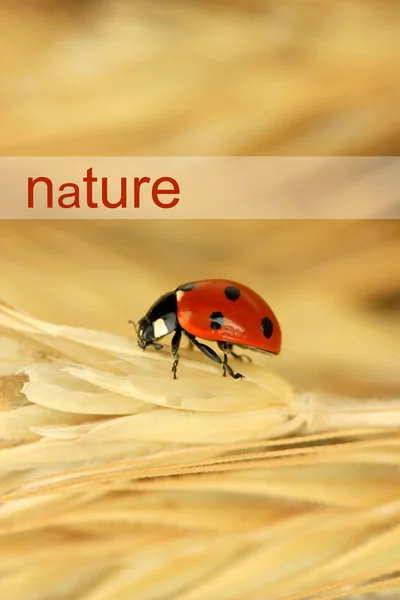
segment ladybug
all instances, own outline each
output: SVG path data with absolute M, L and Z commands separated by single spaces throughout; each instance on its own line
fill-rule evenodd
M 236 380 L 245 377 L 239 373 L 235 373 L 228 363 L 228 355 L 241 360 L 245 358 L 233 352 L 233 346 L 255 350 L 270 354 L 278 355 L 281 349 L 281 331 L 278 321 L 269 305 L 254 291 L 246 286 L 232 281 L 221 279 L 209 279 L 183 284 L 160 297 L 140 320 L 135 328 L 139 347 L 144 350 L 150 345 L 158 350 L 164 347 L 155 341 L 173 332 L 171 344 L 171 353 L 174 360 L 172 368 L 173 378 L 177 380 L 177 370 L 179 359 L 178 353 L 183 333 L 188 337 L 191 347 L 195 346 L 209 358 L 222 365 L 223 377 L 228 373 Z M 198 341 L 197 337 L 217 343 L 218 347 L 223 353 L 223 359 L 210 347 Z

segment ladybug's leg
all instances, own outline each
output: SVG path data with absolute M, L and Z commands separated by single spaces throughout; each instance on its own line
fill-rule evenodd
M 243 361 L 246 359 L 248 363 L 252 363 L 252 359 L 248 356 L 246 355 L 241 355 L 237 354 L 232 350 L 233 346 L 232 344 L 224 342 L 218 342 L 218 345 L 221 350 L 228 353 L 236 359 Z
M 222 360 L 221 359 L 216 353 L 214 350 L 204 344 L 200 343 L 195 337 L 190 334 L 185 333 L 194 346 L 198 348 L 204 354 L 209 358 L 214 361 L 220 364 L 222 364 Z
M 178 328 L 175 332 L 171 342 L 171 353 L 174 358 L 173 367 L 172 365 L 173 378 L 177 380 L 177 375 L 176 375 L 178 363 L 179 361 L 179 357 L 178 353 L 182 335 L 182 329 Z
M 234 358 L 243 362 L 246 359 L 249 364 L 252 363 L 252 358 L 246 355 L 239 355 L 232 351 L 230 353 Z
M 188 337 L 189 344 L 187 348 L 188 351 L 193 351 L 194 347 L 194 345 L 193 341 L 189 338 Z
M 235 379 L 240 379 L 244 376 L 238 373 L 234 373 L 231 367 L 227 363 L 227 355 L 228 354 L 224 353 L 224 360 L 223 362 L 213 349 L 208 346 L 197 341 L 195 337 L 187 334 L 189 338 L 197 348 L 207 356 L 207 357 L 216 362 L 223 365 L 223 376 L 226 376 L 226 371 Z
M 227 364 L 228 355 L 225 351 L 224 353 L 223 370 L 223 376 L 226 377 L 227 370 L 229 374 L 235 379 L 241 379 L 245 377 L 242 374 L 238 373 L 234 373 L 231 367 Z

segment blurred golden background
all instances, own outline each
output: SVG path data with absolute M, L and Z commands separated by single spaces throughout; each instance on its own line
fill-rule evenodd
M 400 7 L 395 0 L 349 0 L 345 2 L 320 2 L 316 0 L 101 0 L 67 0 L 2 0 L 0 4 L 2 31 L 0 40 L 1 74 L 0 154 L 35 155 L 212 155 L 216 154 L 395 155 L 399 149 L 399 80 L 398 76 Z

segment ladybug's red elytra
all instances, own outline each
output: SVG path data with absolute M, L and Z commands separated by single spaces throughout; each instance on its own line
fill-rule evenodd
M 179 360 L 178 352 L 183 333 L 187 336 L 191 343 L 212 360 L 222 365 L 223 377 L 227 373 L 235 379 L 242 379 L 243 375 L 234 372 L 228 364 L 228 354 L 238 359 L 245 358 L 233 352 L 233 346 L 255 350 L 276 355 L 281 351 L 281 330 L 277 319 L 269 305 L 254 291 L 245 285 L 222 279 L 210 279 L 183 284 L 160 297 L 150 308 L 145 315 L 138 323 L 136 330 L 139 347 L 144 350 L 150 345 L 158 350 L 164 347 L 155 341 L 173 332 L 171 344 L 171 353 L 174 359 L 172 370 L 174 379 L 177 379 L 177 368 Z M 198 341 L 196 337 L 215 342 L 223 353 L 223 361 L 212 348 Z

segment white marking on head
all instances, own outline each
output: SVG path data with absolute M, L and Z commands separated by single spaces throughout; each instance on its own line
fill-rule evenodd
M 183 297 L 185 292 L 181 290 L 178 290 L 176 293 L 177 302 L 179 302 L 182 298 Z
M 155 338 L 160 338 L 168 334 L 168 329 L 165 322 L 163 318 L 160 318 L 153 322 L 153 326 L 154 334 Z

